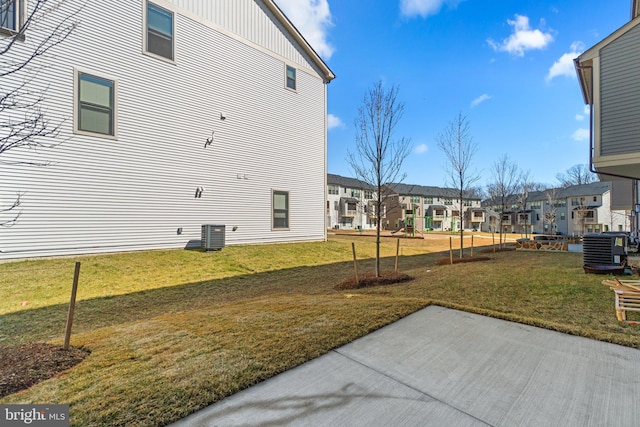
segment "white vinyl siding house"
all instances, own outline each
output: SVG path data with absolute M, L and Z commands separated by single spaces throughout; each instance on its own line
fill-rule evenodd
M 200 244 L 201 224 L 226 224 L 226 245 L 325 239 L 326 143 L 326 86 L 335 76 L 271 1 L 241 0 L 210 1 L 164 0 L 120 2 L 88 2 L 78 13 L 79 26 L 65 42 L 56 47 L 32 87 L 47 88 L 44 105 L 49 121 L 61 124 L 57 147 L 2 155 L 8 163 L 0 169 L 0 208 L 8 206 L 21 194 L 20 217 L 13 227 L 0 228 L 0 259 L 195 246 Z M 172 14 L 172 61 L 163 56 L 167 47 L 154 51 L 148 48 L 148 2 Z M 282 81 L 286 64 L 296 66 L 296 91 L 287 90 Z M 68 2 L 46 19 L 59 20 L 76 9 Z M 275 194 L 286 194 L 286 210 L 274 205 Z M 18 160 L 47 162 L 46 168 L 19 164 Z M 275 226 L 274 214 L 286 216 L 286 227 Z M 25 35 L 31 42 L 44 34 L 35 30 Z

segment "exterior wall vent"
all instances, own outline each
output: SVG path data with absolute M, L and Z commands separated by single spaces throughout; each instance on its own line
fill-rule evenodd
M 207 251 L 214 250 L 221 250 L 225 245 L 225 225 L 220 225 L 206 224 L 202 225 L 201 234 L 202 248 Z

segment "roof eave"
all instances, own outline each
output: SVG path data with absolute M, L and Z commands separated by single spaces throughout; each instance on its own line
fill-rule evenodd
M 290 33 L 303 49 L 312 59 L 322 72 L 325 80 L 328 83 L 336 77 L 333 72 L 306 40 L 294 25 L 280 9 L 273 0 L 264 0 L 264 3 L 267 7 Z
M 593 101 L 590 89 L 592 82 L 592 73 L 591 68 L 594 58 L 599 57 L 601 50 L 612 42 L 620 37 L 636 26 L 640 24 L 640 18 L 637 18 L 640 9 L 640 1 L 633 0 L 632 9 L 632 18 L 629 22 L 622 26 L 580 55 L 574 59 L 574 63 L 580 84 L 585 104 L 593 105 Z
M 578 79 L 585 104 L 592 105 L 593 103 L 591 92 L 590 88 L 592 84 L 592 71 L 591 66 L 592 62 L 591 60 L 582 62 L 581 60 L 581 56 L 574 59 L 574 65 Z

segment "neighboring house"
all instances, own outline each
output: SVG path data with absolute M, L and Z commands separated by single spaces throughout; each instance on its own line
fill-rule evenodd
M 491 201 L 482 202 L 488 212 L 495 212 L 482 227 L 483 231 L 499 231 L 500 225 L 500 216 L 502 216 L 502 233 L 578 235 L 612 231 L 630 231 L 631 223 L 630 211 L 611 209 L 611 182 L 596 182 L 594 183 L 540 191 L 530 193 L 524 208 L 517 202 L 517 197 L 513 197 L 509 202 L 509 207 L 507 211 L 503 212 L 498 204 Z
M 613 180 L 612 195 L 613 205 L 640 213 L 637 181 L 640 177 L 640 91 L 640 67 L 636 64 L 640 54 L 640 0 L 631 0 L 631 20 L 620 28 L 580 55 L 574 62 L 583 96 L 584 102 L 590 106 L 591 113 L 590 130 L 590 163 L 602 180 Z M 639 216 L 635 215 L 635 219 L 631 226 L 633 235 L 637 237 Z
M 598 173 L 625 177 L 640 178 L 640 123 L 637 119 L 640 115 L 640 69 L 637 65 L 637 59 L 640 55 L 640 18 L 638 18 L 638 3 L 633 0 L 631 21 L 583 53 L 574 60 L 585 103 L 591 106 L 592 124 L 592 163 Z M 602 179 L 611 180 L 612 176 L 601 176 Z
M 12 227 L 0 229 L 0 259 L 87 253 L 200 246 L 201 224 L 226 224 L 226 244 L 241 244 L 325 239 L 326 143 L 326 86 L 335 76 L 272 0 L 205 1 L 201 0 L 132 0 L 113 2 L 87 1 L 74 18 L 79 24 L 75 31 L 46 58 L 46 66 L 31 74 L 30 88 L 46 88 L 43 110 L 51 124 L 61 124 L 57 147 L 48 149 L 4 154 L 0 175 L 0 210 L 9 206 L 22 193 L 18 222 Z M 17 0 L 9 16 L 0 18 L 0 38 L 10 37 L 25 18 L 21 11 L 32 7 L 32 1 Z M 46 35 L 33 27 L 3 60 L 16 60 Z M 44 19 L 51 27 L 76 10 L 79 2 L 64 2 Z M 2 90 L 25 80 L 24 73 L 2 78 Z M 48 167 L 30 167 L 15 160 L 47 161 Z
M 362 181 L 355 179 L 332 174 L 327 174 L 327 203 L 326 207 L 327 217 L 327 227 L 331 229 L 376 229 L 376 215 L 374 201 L 376 194 L 370 186 Z
M 485 220 L 485 214 L 481 206 L 481 199 L 468 194 L 464 201 L 464 206 L 459 207 L 458 191 L 454 189 L 406 184 L 395 184 L 388 187 L 385 201 L 387 208 L 385 223 L 385 228 L 395 230 L 407 225 L 412 226 L 416 230 L 428 230 L 457 231 L 461 229 L 478 229 Z M 462 222 L 459 216 L 462 211 Z

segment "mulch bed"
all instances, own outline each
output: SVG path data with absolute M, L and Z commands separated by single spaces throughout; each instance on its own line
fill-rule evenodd
M 0 398 L 28 388 L 76 365 L 86 358 L 90 354 L 88 350 L 72 347 L 64 351 L 63 346 L 40 343 L 31 343 L 12 346 L 0 346 Z
M 413 277 L 403 273 L 388 271 L 382 271 L 380 277 L 376 277 L 374 272 L 362 274 L 358 276 L 359 281 L 356 282 L 355 276 L 350 277 L 335 287 L 336 290 L 340 290 L 357 289 L 375 286 L 387 285 L 405 282 L 413 280 Z

